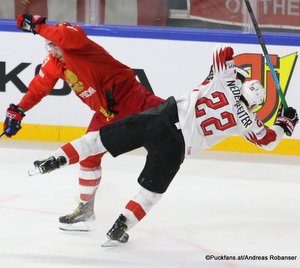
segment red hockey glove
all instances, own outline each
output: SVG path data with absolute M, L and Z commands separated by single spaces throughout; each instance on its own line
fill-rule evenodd
M 17 17 L 17 28 L 22 30 L 26 32 L 32 32 L 33 34 L 37 34 L 37 33 L 34 29 L 36 25 L 38 25 L 42 24 L 46 22 L 46 17 L 44 17 L 37 15 L 31 16 L 33 15 L 27 14 L 19 14 Z
M 297 123 L 298 123 L 299 119 L 297 112 L 294 108 L 290 107 L 286 108 L 288 109 L 283 109 L 283 107 L 281 106 L 278 112 L 277 118 L 275 122 L 275 125 L 278 125 L 283 128 L 284 131 L 287 136 L 291 136 Z
M 234 52 L 232 47 L 226 47 L 223 49 L 225 56 L 225 61 L 228 61 L 233 59 L 233 56 Z
M 10 104 L 9 108 L 8 108 L 6 113 L 6 117 L 3 128 L 4 131 L 6 136 L 10 137 L 16 134 L 21 128 L 21 122 L 23 118 L 25 115 L 22 109 L 16 105 L 12 104 Z
M 224 62 L 224 63 L 233 59 L 233 56 L 234 52 L 232 48 L 230 47 L 223 47 L 218 51 L 218 55 L 220 62 Z

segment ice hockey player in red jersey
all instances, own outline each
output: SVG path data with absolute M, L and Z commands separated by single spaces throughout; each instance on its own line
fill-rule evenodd
M 28 91 L 17 105 L 11 104 L 7 110 L 4 128 L 6 136 L 10 137 L 16 134 L 21 128 L 21 122 L 27 111 L 40 102 L 42 98 L 51 92 L 58 79 L 62 79 L 67 82 L 76 95 L 84 103 L 89 106 L 91 110 L 95 112 L 86 132 L 99 130 L 102 126 L 110 124 L 128 115 L 140 112 L 156 106 L 164 100 L 151 93 L 136 80 L 133 70 L 115 59 L 102 47 L 88 38 L 82 28 L 77 25 L 72 26 L 66 23 L 51 26 L 45 23 L 46 19 L 40 16 L 34 16 L 27 14 L 20 14 L 17 18 L 17 26 L 20 30 L 31 32 L 45 38 L 49 52 L 39 72 L 29 84 Z M 88 156 L 80 162 L 79 180 L 80 190 L 80 202 L 78 208 L 74 212 L 59 218 L 60 228 L 66 230 L 76 230 L 83 231 L 88 230 L 87 220 L 94 218 L 94 197 L 101 179 L 101 159 L 104 154 L 100 153 L 92 156 Z
M 273 150 L 281 140 L 284 134 L 291 136 L 298 121 L 297 111 L 291 107 L 279 111 L 274 125 L 270 127 L 265 126 L 251 110 L 264 102 L 265 90 L 259 82 L 254 80 L 245 82 L 245 72 L 236 67 L 233 60 L 233 50 L 229 46 L 216 51 L 213 58 L 213 75 L 193 91 L 178 99 L 171 97 L 157 107 L 138 114 L 129 116 L 110 125 L 102 127 L 99 132 L 91 132 L 63 146 L 48 158 L 44 160 L 38 160 L 34 162 L 35 169 L 32 171 L 44 174 L 86 158 L 89 154 L 96 154 L 108 151 L 114 157 L 140 147 L 145 147 L 148 153 L 145 166 L 140 175 L 138 181 L 141 187 L 139 192 L 127 204 L 124 209 L 107 234 L 108 240 L 103 246 L 109 246 L 115 243 L 126 243 L 129 237 L 128 231 L 147 214 L 150 209 L 158 202 L 178 171 L 185 157 L 201 149 L 209 148 L 233 134 L 240 135 L 257 146 L 267 150 Z

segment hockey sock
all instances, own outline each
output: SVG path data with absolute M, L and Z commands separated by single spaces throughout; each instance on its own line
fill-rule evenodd
M 127 230 L 131 229 L 136 223 L 142 220 L 142 219 L 150 210 L 161 198 L 162 194 L 155 193 L 148 190 L 142 187 L 141 188 L 138 194 L 133 197 L 127 204 L 123 212 L 122 213 L 127 219 Z
M 58 150 L 55 152 L 54 156 L 56 157 L 62 155 L 66 157 L 67 157 L 67 159 L 68 165 L 77 163 L 78 162 L 82 160 L 87 158 L 88 156 L 95 155 L 101 153 L 106 152 L 106 150 L 101 141 L 99 131 L 94 131 L 96 132 L 90 132 L 86 134 L 80 138 L 73 141 L 64 145 Z
M 100 167 L 94 168 L 87 168 L 82 166 L 80 167 L 79 176 L 79 182 L 80 200 L 84 202 L 89 201 L 93 201 L 93 199 L 101 180 L 101 169 Z

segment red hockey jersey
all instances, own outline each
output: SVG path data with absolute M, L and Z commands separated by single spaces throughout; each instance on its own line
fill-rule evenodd
M 37 26 L 35 30 L 43 37 L 63 49 L 64 64 L 50 54 L 46 57 L 39 72 L 30 83 L 28 87 L 28 91 L 23 97 L 18 105 L 26 111 L 30 109 L 39 102 L 42 98 L 50 93 L 59 78 L 67 82 L 76 95 L 95 112 L 100 112 L 106 116 L 110 114 L 108 110 L 106 96 L 107 92 L 111 92 L 116 97 L 123 95 L 129 89 L 136 79 L 133 70 L 115 59 L 103 48 L 88 38 L 82 28 L 78 26 L 60 25 L 52 26 L 45 24 Z

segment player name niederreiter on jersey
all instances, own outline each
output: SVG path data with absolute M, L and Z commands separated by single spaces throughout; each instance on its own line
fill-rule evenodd
M 242 82 L 236 78 L 236 68 L 233 60 L 222 63 L 216 60 L 217 55 L 214 56 L 214 76 L 212 80 L 207 83 L 204 83 L 197 88 L 177 100 L 179 120 L 179 125 L 182 131 L 185 143 L 185 151 L 186 155 L 190 155 L 200 149 L 204 149 L 209 148 L 223 140 L 231 135 L 239 135 L 243 136 L 248 140 L 265 149 L 270 150 L 277 146 L 283 135 L 283 131 L 279 126 L 266 127 L 256 116 L 253 112 L 249 111 L 244 103 L 240 100 Z

